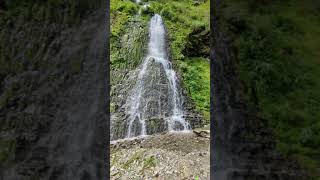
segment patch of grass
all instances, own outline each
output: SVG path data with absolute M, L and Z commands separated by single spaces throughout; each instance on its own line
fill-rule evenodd
M 151 156 L 146 158 L 145 158 L 143 162 L 143 169 L 148 168 L 155 167 L 157 163 L 157 159 L 153 156 Z
M 202 58 L 188 58 L 188 59 L 177 61 L 179 71 L 182 75 L 183 79 L 183 83 L 192 99 L 195 103 L 198 110 L 203 114 L 206 121 L 208 124 L 210 121 L 210 68 L 210 64 L 208 59 Z
M 137 151 L 137 153 L 136 151 L 128 161 L 124 163 L 122 167 L 125 169 L 128 169 L 133 162 L 141 160 L 143 157 L 144 151 Z
M 131 1 L 127 0 L 120 1 L 116 0 L 111 0 L 110 5 L 110 10 L 111 30 L 111 34 L 113 37 L 120 38 L 121 32 L 123 32 L 124 28 L 124 26 L 135 13 L 137 13 L 138 9 L 137 5 Z

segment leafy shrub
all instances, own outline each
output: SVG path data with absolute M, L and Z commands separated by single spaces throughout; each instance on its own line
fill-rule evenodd
M 117 11 L 118 11 L 129 14 L 134 14 L 136 13 L 138 9 L 137 6 L 132 3 L 124 3 L 126 4 L 121 4 L 118 8 L 117 6 Z
M 141 13 L 143 15 L 151 15 L 151 17 L 154 13 L 155 12 L 151 9 L 153 8 L 150 8 L 148 5 L 146 8 L 142 8 Z
M 281 31 L 285 33 L 290 33 L 292 35 L 298 35 L 303 33 L 298 27 L 298 25 L 294 23 L 294 21 L 288 18 L 287 18 L 280 16 L 275 16 L 273 19 L 273 24 L 275 28 L 280 30 Z
M 187 89 L 190 96 L 194 102 L 198 110 L 203 114 L 205 119 L 207 123 L 209 123 L 210 109 L 210 69 L 209 62 L 207 59 L 201 58 L 189 58 L 182 61 L 178 61 L 178 68 L 183 78 L 183 83 L 186 89 Z
M 174 15 L 171 11 L 170 8 L 166 7 L 167 8 L 162 9 L 161 14 L 163 17 L 169 20 L 173 20 L 172 19 Z
M 273 26 L 268 29 L 256 29 L 242 36 L 239 42 L 240 52 L 239 50 L 240 68 L 242 73 L 247 73 L 246 77 L 248 82 L 255 82 L 252 85 L 256 86 L 258 96 L 277 94 L 281 93 L 284 94 L 289 92 L 293 89 L 299 87 L 305 83 L 302 75 L 305 69 L 301 68 L 301 60 L 298 54 L 294 54 L 293 49 L 289 44 L 284 44 L 284 43 L 279 32 L 273 30 Z M 292 52 L 287 54 L 282 54 L 285 50 Z

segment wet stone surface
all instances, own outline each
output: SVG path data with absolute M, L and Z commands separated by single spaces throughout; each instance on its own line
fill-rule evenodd
M 167 45 L 165 36 L 165 32 L 160 15 L 154 15 L 150 22 L 149 35 L 148 51 L 144 56 L 140 56 L 141 60 L 139 65 L 126 71 L 118 71 L 118 77 L 115 73 L 114 80 L 121 76 L 121 82 L 119 81 L 113 85 L 113 90 L 111 94 L 112 117 L 111 120 L 111 140 L 121 139 L 141 135 L 145 135 L 156 134 L 173 130 L 178 131 L 202 126 L 202 117 L 196 112 L 195 107 L 192 103 L 189 97 L 185 96 L 184 90 L 181 86 L 179 76 L 173 69 L 170 61 L 167 56 Z M 130 38 L 137 38 L 131 35 Z M 130 53 L 130 48 L 126 50 Z M 132 59 L 127 59 L 127 61 L 132 61 Z M 135 29 L 134 24 L 133 27 L 128 27 Z

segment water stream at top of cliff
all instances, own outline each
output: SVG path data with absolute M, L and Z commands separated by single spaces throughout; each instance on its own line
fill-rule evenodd
M 163 21 L 160 15 L 156 14 L 151 18 L 149 29 L 149 37 L 148 52 L 143 61 L 136 79 L 135 85 L 125 103 L 128 125 L 127 127 L 126 138 L 141 136 L 162 132 L 187 131 L 191 129 L 189 123 L 184 119 L 185 114 L 183 106 L 183 98 L 176 73 L 173 69 L 171 63 L 168 58 L 165 34 L 166 33 Z

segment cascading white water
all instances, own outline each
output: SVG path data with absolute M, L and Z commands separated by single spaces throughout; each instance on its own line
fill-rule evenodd
M 188 122 L 186 122 L 184 118 L 183 101 L 182 95 L 179 91 L 178 86 L 178 80 L 175 72 L 172 68 L 172 65 L 168 59 L 166 49 L 165 30 L 163 22 L 161 16 L 156 14 L 151 18 L 150 25 L 149 30 L 150 30 L 149 34 L 150 38 L 148 46 L 148 53 L 143 62 L 141 66 L 141 69 L 138 75 L 136 83 L 131 95 L 128 98 L 126 104 L 126 111 L 129 116 L 128 119 L 128 126 L 127 133 L 126 137 L 129 138 L 137 135 L 142 136 L 147 135 L 146 118 L 151 118 L 147 113 L 148 106 L 151 104 L 146 100 L 145 95 L 146 91 L 151 91 L 146 87 L 148 87 L 146 79 L 150 76 L 150 69 L 155 66 L 154 63 L 159 64 L 162 69 L 164 70 L 167 81 L 168 91 L 166 95 L 169 102 L 164 102 L 169 104 L 171 108 L 169 108 L 165 111 L 172 111 L 163 113 L 160 112 L 153 115 L 153 117 L 160 118 L 164 121 L 166 121 L 168 132 L 177 131 L 185 131 L 190 130 L 190 126 Z M 134 121 L 139 122 L 141 127 L 139 133 L 133 132 L 133 125 Z M 159 104 L 158 108 L 161 108 L 161 101 L 159 97 L 158 104 Z M 149 83 L 154 81 L 148 81 Z M 178 125 L 181 128 L 177 128 Z

